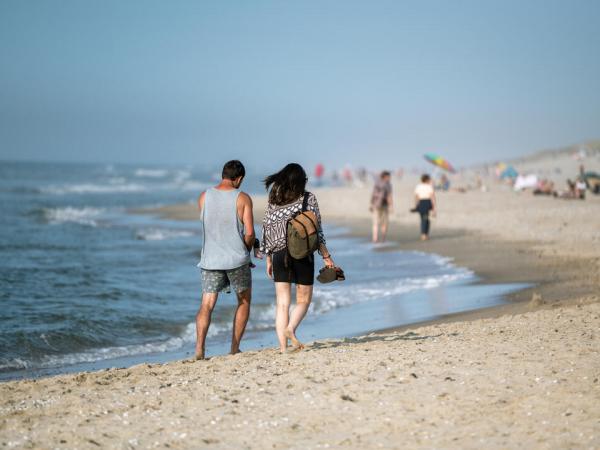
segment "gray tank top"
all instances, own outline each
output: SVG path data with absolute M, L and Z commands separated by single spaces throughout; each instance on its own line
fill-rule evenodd
M 211 188 L 206 191 L 202 213 L 203 231 L 203 245 L 199 267 L 208 270 L 228 270 L 237 268 L 250 262 L 250 256 L 243 240 L 244 229 L 237 213 L 237 199 L 240 193 L 238 190 L 224 191 Z

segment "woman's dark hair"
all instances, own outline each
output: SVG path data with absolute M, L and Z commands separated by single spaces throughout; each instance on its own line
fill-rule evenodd
M 421 182 L 426 183 L 431 179 L 429 175 L 427 174 L 423 174 L 421 177 Z
M 241 176 L 241 177 L 245 177 L 245 169 L 242 163 L 238 160 L 229 160 L 224 166 L 222 172 L 222 179 L 234 180 Z
M 269 193 L 269 202 L 278 206 L 290 203 L 298 199 L 304 194 L 307 181 L 306 173 L 302 166 L 296 163 L 290 163 L 278 172 L 268 176 L 264 179 L 264 183 L 267 190 L 271 189 Z

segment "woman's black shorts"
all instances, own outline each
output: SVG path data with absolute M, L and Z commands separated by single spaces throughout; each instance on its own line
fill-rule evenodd
M 273 253 L 272 259 L 273 267 L 273 276 L 275 282 L 284 282 L 293 283 L 301 285 L 314 285 L 314 255 L 310 255 L 302 259 L 293 259 L 288 253 L 287 249 Z

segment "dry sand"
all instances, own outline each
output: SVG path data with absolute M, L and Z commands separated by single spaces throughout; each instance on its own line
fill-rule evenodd
M 199 448 L 600 448 L 600 196 L 590 196 L 586 201 L 566 201 L 514 193 L 490 182 L 490 192 L 442 193 L 439 197 L 439 218 L 434 222 L 431 242 L 418 243 L 417 218 L 409 213 L 412 179 L 395 185 L 395 205 L 391 236 L 399 242 L 399 248 L 432 251 L 454 257 L 458 263 L 472 268 L 488 282 L 533 281 L 540 285 L 513 298 L 529 300 L 495 310 L 493 318 L 481 313 L 459 316 L 460 321 L 433 324 L 369 336 L 311 343 L 304 352 L 281 356 L 271 349 L 191 363 L 184 361 L 0 384 L 0 441 L 5 448 L 145 448 L 154 447 Z M 346 223 L 353 233 L 365 235 L 368 230 L 368 187 L 317 191 L 325 219 Z M 198 217 L 192 205 L 186 205 L 151 211 L 182 219 Z M 256 199 L 257 210 L 261 211 L 263 199 Z

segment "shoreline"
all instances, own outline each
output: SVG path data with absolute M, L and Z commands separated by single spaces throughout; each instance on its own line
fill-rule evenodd
M 492 318 L 529 312 L 537 309 L 552 308 L 573 304 L 583 297 L 592 296 L 600 291 L 600 254 L 585 252 L 578 257 L 556 242 L 522 238 L 511 240 L 498 233 L 460 227 L 438 226 L 439 219 L 432 223 L 431 239 L 424 242 L 419 240 L 417 216 L 406 212 L 391 213 L 387 242 L 394 245 L 374 251 L 402 250 L 407 251 L 419 251 L 450 258 L 453 264 L 473 271 L 478 278 L 473 284 L 526 284 L 531 285 L 502 296 L 506 302 L 498 305 L 444 315 L 438 318 L 392 327 L 370 330 L 377 334 L 409 330 L 439 324 Z M 335 188 L 321 188 L 314 190 L 320 201 L 323 220 L 348 229 L 347 236 L 369 241 L 371 230 L 371 220 L 368 212 L 357 210 L 353 205 L 361 201 L 366 205 L 368 189 L 339 187 Z M 179 204 L 150 208 L 140 208 L 130 211 L 139 214 L 152 214 L 165 219 L 182 221 L 199 220 L 194 204 Z M 261 212 L 266 208 L 266 195 L 254 195 L 253 199 L 255 215 L 255 226 L 261 222 Z M 397 205 L 399 196 L 409 197 L 412 185 L 402 181 L 395 195 Z M 462 200 L 466 194 L 442 193 L 450 198 Z M 595 207 L 600 206 L 599 199 L 591 199 Z M 519 195 L 506 191 L 499 194 Z M 475 196 L 488 194 L 473 192 Z M 564 202 L 559 201 L 558 205 L 563 206 Z M 533 199 L 545 201 L 553 199 Z M 600 230 L 597 237 L 600 242 Z
M 587 296 L 597 293 L 597 286 L 593 281 L 595 259 L 591 258 L 564 257 L 551 259 L 535 247 L 538 243 L 507 241 L 491 237 L 479 232 L 447 228 L 433 229 L 431 239 L 425 242 L 419 241 L 417 225 L 391 224 L 388 241 L 397 245 L 392 250 L 420 251 L 450 258 L 453 264 L 472 270 L 478 278 L 475 284 L 493 284 L 522 283 L 532 285 L 503 296 L 507 301 L 505 304 L 452 314 L 440 318 L 394 328 L 386 328 L 380 332 L 406 329 L 451 321 L 474 320 L 482 318 L 491 318 L 506 314 L 516 314 L 542 307 L 550 307 L 558 303 L 565 304 L 571 298 Z M 371 222 L 365 218 L 344 223 L 350 230 L 347 236 L 365 238 L 370 231 Z
M 438 324 L 499 317 L 508 314 L 517 314 L 545 307 L 555 307 L 558 301 L 563 305 L 569 303 L 571 299 L 597 293 L 593 270 L 596 260 L 592 258 L 566 256 L 549 258 L 547 251 L 539 248 L 540 243 L 533 241 L 510 241 L 477 231 L 458 228 L 440 227 L 434 221 L 431 240 L 424 242 L 419 241 L 416 216 L 410 214 L 399 219 L 396 213 L 391 218 L 388 245 L 373 251 L 416 251 L 448 257 L 454 265 L 472 270 L 477 278 L 470 284 L 479 285 L 525 284 L 529 285 L 507 294 L 500 294 L 505 302 L 499 305 L 482 307 L 477 309 L 445 314 L 439 317 L 396 326 L 373 327 L 367 332 L 378 334 L 412 329 Z M 371 222 L 369 218 L 355 214 L 349 218 L 341 215 L 339 209 L 331 208 L 331 197 L 337 197 L 338 192 L 344 192 L 344 187 L 317 191 L 320 198 L 325 197 L 322 207 L 324 221 L 347 229 L 346 236 L 369 242 Z M 113 367 L 130 367 L 139 363 L 141 358 L 132 356 L 74 365 L 70 367 L 42 369 L 14 377 L 6 377 L 1 382 L 45 378 L 83 371 L 98 371 Z M 132 214 L 152 215 L 169 220 L 187 221 L 199 219 L 194 203 L 188 203 L 149 208 L 129 209 Z M 157 354 L 147 355 L 147 360 L 159 364 L 169 363 L 185 356 L 186 352 L 179 350 L 163 355 Z M 264 209 L 266 202 L 265 195 L 254 196 L 255 215 Z M 411 219 L 415 222 L 411 225 L 407 223 Z
M 530 229 L 510 241 L 499 227 L 488 232 L 458 225 L 466 223 L 450 215 L 444 217 L 452 226 L 434 227 L 431 240 L 423 243 L 418 240 L 416 219 L 400 212 L 393 217 L 390 240 L 398 240 L 397 249 L 430 252 L 455 259 L 453 263 L 471 268 L 481 279 L 479 283 L 535 281 L 536 285 L 510 295 L 507 304 L 354 337 L 309 342 L 303 352 L 280 355 L 272 348 L 192 362 L 186 359 L 162 364 L 140 364 L 124 369 L 114 369 L 0 383 L 0 441 L 7 447 L 57 448 L 137 447 L 288 448 L 368 448 L 405 446 L 412 448 L 594 448 L 600 446 L 597 420 L 600 415 L 600 315 L 598 262 L 593 248 L 573 253 L 573 235 L 559 235 L 556 241 L 523 239 Z M 341 220 L 351 235 L 369 239 L 369 221 L 364 211 L 348 216 L 338 192 L 318 193 L 325 221 Z M 585 224 L 574 230 L 590 242 L 595 241 L 594 229 Z M 533 213 L 545 213 L 543 206 Z
M 179 361 L 191 355 L 183 349 L 161 353 L 142 355 L 133 355 L 89 362 L 84 362 L 62 367 L 54 367 L 35 369 L 28 373 L 21 373 L 6 376 L 0 379 L 0 383 L 5 382 L 36 379 L 37 380 L 57 376 L 85 372 L 97 372 L 115 368 L 123 369 L 146 363 L 157 364 L 166 364 Z M 480 314 L 484 311 L 495 311 L 507 307 L 507 303 L 494 306 L 483 306 L 476 309 L 445 314 L 432 319 L 419 320 L 407 324 L 400 318 L 398 325 L 369 328 L 347 334 L 339 334 L 331 336 L 319 336 L 312 339 L 332 339 L 344 337 L 351 338 L 365 334 L 388 332 L 398 330 L 411 329 L 432 324 L 445 322 L 451 320 L 460 320 L 476 313 Z M 350 223 L 340 224 L 332 220 L 334 225 L 351 230 L 340 235 L 342 237 L 350 237 L 368 243 L 361 231 L 361 221 L 354 220 Z M 505 279 L 485 280 L 476 273 L 476 280 L 467 281 L 467 285 L 504 284 L 523 284 L 523 279 L 515 283 Z M 376 251 L 400 251 L 413 250 L 424 251 L 420 248 L 401 248 L 399 242 L 388 241 L 392 245 Z M 271 348 L 271 345 L 246 347 L 245 352 L 249 351 L 254 352 Z M 401 235 L 409 234 L 408 228 L 403 227 Z M 224 357 L 227 353 L 213 355 L 210 357 Z M 513 294 L 497 294 L 502 298 Z M 440 255 L 437 253 L 429 251 L 430 254 Z M 145 212 L 147 214 L 151 214 L 150 210 Z M 277 346 L 274 341 L 272 346 Z M 172 216 L 167 218 L 172 220 Z

